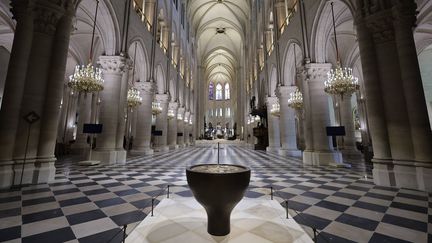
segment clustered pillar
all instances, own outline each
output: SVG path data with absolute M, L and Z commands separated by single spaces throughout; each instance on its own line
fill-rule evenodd
M 17 22 L 15 35 L 6 80 L 4 97 L 0 114 L 0 187 L 4 188 L 21 183 L 21 175 L 23 184 L 48 182 L 54 178 L 55 170 L 54 163 L 56 159 L 54 155 L 57 135 L 57 127 L 60 109 L 69 39 L 76 2 L 63 0 L 57 1 L 40 0 L 32 2 L 23 0 L 11 1 L 12 11 L 14 18 Z M 22 118 L 31 112 L 35 113 L 41 118 L 31 126 Z M 24 175 L 21 173 L 25 157 Z M 28 137 L 28 146 L 26 146 Z
M 432 151 L 430 147 L 432 143 L 432 138 L 422 84 L 413 33 L 413 28 L 416 22 L 416 12 L 417 6 L 413 0 L 404 1 L 389 1 L 381 4 L 376 8 L 363 1 L 359 1 L 358 12 L 356 22 L 360 50 L 365 80 L 366 102 L 374 154 L 373 162 L 374 166 L 373 172 L 374 182 L 379 185 L 401 187 L 431 191 L 432 185 L 428 182 L 432 181 Z

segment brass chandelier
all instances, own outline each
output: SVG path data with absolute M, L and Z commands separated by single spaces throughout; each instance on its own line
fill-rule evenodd
M 127 101 L 128 107 L 133 108 L 134 108 L 142 104 L 142 98 L 140 95 L 140 91 L 137 89 L 132 87 L 132 88 L 129 89 L 127 95 Z
M 359 89 L 358 78 L 354 76 L 351 68 L 343 67 L 341 65 L 338 47 L 337 37 L 336 30 L 334 12 L 334 4 L 332 1 L 331 6 L 333 22 L 333 29 L 335 38 L 335 42 L 337 57 L 337 63 L 336 68 L 332 69 L 328 72 L 328 78 L 325 82 L 325 86 L 324 91 L 331 95 L 340 95 L 342 99 L 344 95 L 350 95 Z
M 297 87 L 295 91 L 291 93 L 290 92 L 290 97 L 288 100 L 288 106 L 293 109 L 298 110 L 302 109 L 303 107 L 303 96 L 298 87 Z
M 157 115 L 161 113 L 163 110 L 162 106 L 161 106 L 160 102 L 156 101 L 153 101 L 152 104 L 152 113 L 153 115 Z
M 278 100 L 277 99 L 276 103 L 272 104 L 272 108 L 270 110 L 270 114 L 276 117 L 280 117 L 280 105 Z
M 92 93 L 98 92 L 103 90 L 103 86 L 104 80 L 102 77 L 102 70 L 99 68 L 93 66 L 92 62 L 94 41 L 95 33 L 96 23 L 98 12 L 99 0 L 97 0 L 96 3 L 95 17 L 94 19 L 92 37 L 90 51 L 90 59 L 88 65 L 77 65 L 75 68 L 74 74 L 69 77 L 68 87 L 77 92 Z
M 171 119 L 175 118 L 175 114 L 174 110 L 170 109 L 167 111 L 167 116 L 168 120 L 173 120 Z

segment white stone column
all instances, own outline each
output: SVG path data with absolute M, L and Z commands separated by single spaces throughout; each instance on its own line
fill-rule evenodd
M 343 138 L 343 148 L 342 152 L 345 159 L 349 158 L 360 162 L 362 158 L 362 154 L 357 150 L 354 125 L 352 108 L 351 99 L 352 95 L 346 95 L 342 97 L 344 98 L 339 99 L 339 106 L 341 117 L 341 126 L 344 126 L 346 135 Z
M 129 72 L 133 64 L 133 63 L 130 59 L 126 59 L 125 62 L 124 71 L 122 74 L 121 84 L 119 92 L 120 93 L 118 106 L 118 121 L 119 123 L 117 129 L 117 134 L 116 149 L 120 151 L 124 150 L 125 133 L 126 127 L 127 110 L 128 108 L 127 102 L 128 84 L 129 76 Z
M 270 112 L 274 103 L 275 105 L 278 101 L 278 97 L 267 97 L 267 118 L 269 146 L 265 149 L 269 152 L 278 152 L 280 149 L 280 136 L 279 121 L 279 117 L 273 116 Z
M 177 141 L 177 115 L 178 103 L 176 102 L 170 102 L 168 108 L 168 109 L 173 111 L 174 113 L 174 118 L 170 119 L 168 122 L 168 126 L 167 137 L 169 149 L 173 150 L 178 148 Z
M 154 87 L 154 83 L 150 82 L 140 82 L 136 84 L 136 88 L 140 91 L 142 99 L 142 104 L 136 108 L 137 115 L 136 130 L 136 135 L 133 142 L 133 147 L 131 153 L 136 154 L 142 154 L 146 155 L 153 154 L 153 150 L 150 146 L 151 137 L 152 115 L 152 106 Z
M 78 154 L 82 154 L 89 149 L 89 145 L 87 141 L 88 134 L 84 134 L 83 132 L 83 128 L 84 124 L 89 123 L 90 123 L 91 119 L 91 108 L 92 94 L 81 93 L 79 99 L 79 111 L 78 124 L 76 140 L 72 147 Z
M 188 120 L 189 121 L 185 122 L 183 121 L 183 129 L 184 146 L 189 146 L 190 144 L 190 139 L 189 141 L 190 134 L 189 136 L 190 132 L 189 119 L 190 119 L 190 111 L 186 111 L 184 116 L 183 119 L 184 120 L 186 117 Z
M 331 138 L 326 135 L 326 127 L 331 125 L 330 122 L 328 97 L 324 90 L 324 82 L 327 78 L 327 74 L 332 65 L 327 63 L 323 64 L 311 63 L 304 66 L 307 74 L 307 78 L 305 88 L 307 91 L 304 98 L 308 100 L 308 107 L 305 106 L 306 112 L 310 114 L 306 119 L 309 118 L 311 127 L 306 127 L 307 131 L 311 137 L 311 141 L 309 141 L 308 148 L 303 153 L 303 163 L 307 165 L 319 165 L 338 164 L 342 163 L 342 154 L 333 150 Z
M 100 56 L 99 61 L 103 71 L 104 85 L 104 90 L 100 92 L 100 97 L 101 101 L 100 106 L 100 112 L 99 123 L 103 125 L 102 133 L 97 135 L 96 149 L 92 153 L 91 160 L 98 160 L 104 163 L 112 164 L 125 163 L 126 159 L 126 152 L 123 148 L 119 149 L 117 147 L 117 131 L 120 123 L 119 118 L 119 107 L 121 100 L 121 93 L 122 79 L 127 60 L 121 56 Z
M 159 102 L 162 108 L 162 112 L 156 116 L 156 130 L 158 131 L 162 131 L 162 135 L 160 136 L 155 136 L 155 146 L 154 150 L 160 152 L 167 151 L 170 149 L 167 145 L 167 141 L 168 121 L 167 115 L 168 111 L 168 107 L 169 95 L 167 94 L 156 94 L 155 97 L 155 101 Z
M 295 92 L 297 88 L 296 86 L 280 86 L 278 91 L 279 95 L 280 109 L 281 114 L 280 117 L 280 125 L 281 143 L 282 147 L 279 151 L 279 154 L 285 156 L 291 156 L 300 157 L 302 153 L 298 148 L 297 143 L 296 120 L 296 111 L 288 106 L 288 100 L 290 97 L 290 93 Z
M 1 139 L 0 144 L 0 188 L 7 188 L 12 185 L 13 175 L 13 154 L 15 142 L 15 137 L 18 125 L 18 120 L 22 118 L 19 115 L 26 75 L 26 71 L 28 66 L 32 40 L 33 36 L 33 16 L 30 9 L 27 5 L 27 1 L 21 0 L 11 1 L 11 11 L 14 17 L 17 22 L 15 32 L 9 63 L 8 70 L 5 83 L 4 94 L 2 101 L 2 106 L 0 110 L 0 135 Z
M 180 107 L 177 112 L 178 112 L 177 116 L 179 114 L 181 114 L 182 118 L 181 120 L 180 120 L 176 118 L 177 122 L 177 145 L 180 147 L 184 147 L 184 143 L 185 139 L 184 138 L 185 134 L 184 123 L 185 109 L 184 107 Z

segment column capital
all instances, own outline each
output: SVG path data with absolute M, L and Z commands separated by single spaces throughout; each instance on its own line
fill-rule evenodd
M 121 75 L 123 72 L 127 70 L 128 64 L 128 59 L 122 56 L 100 56 L 99 59 L 98 64 L 100 64 L 104 73 Z
M 41 33 L 49 35 L 54 35 L 57 28 L 58 23 L 61 18 L 66 15 L 71 18 L 75 12 L 76 6 L 79 1 L 77 0 L 41 0 L 37 1 L 33 1 L 31 4 L 27 4 L 27 6 L 32 5 L 33 11 L 35 31 Z M 25 1 L 21 0 L 17 5 L 24 4 L 25 6 L 25 2 L 29 3 L 29 1 Z
M 137 82 L 136 81 L 135 86 L 139 91 L 143 92 L 143 94 L 149 95 L 153 94 L 154 90 L 154 83 L 150 82 Z
M 310 64 L 306 64 L 304 70 L 304 74 L 302 75 L 306 75 L 306 80 L 310 82 L 311 81 L 316 81 L 323 82 L 327 79 L 328 73 L 331 69 L 333 64 L 329 63 L 308 63 Z

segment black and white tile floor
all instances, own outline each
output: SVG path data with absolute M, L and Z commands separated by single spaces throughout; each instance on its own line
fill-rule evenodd
M 75 164 L 76 158 L 61 159 L 57 164 L 56 180 L 52 183 L 26 187 L 15 191 L 10 190 L 0 191 L 0 241 L 23 242 L 106 242 L 115 237 L 113 243 L 121 237 L 120 229 L 123 225 L 138 223 L 148 214 L 152 196 L 159 195 L 168 184 L 178 186 L 171 189 L 178 196 L 190 197 L 191 193 L 186 186 L 185 167 L 192 164 L 216 162 L 217 152 L 212 145 L 202 145 L 151 156 L 129 158 L 127 165 L 81 167 Z M 321 242 L 432 242 L 432 195 L 417 191 L 376 186 L 372 183 L 370 175 L 346 169 L 327 167 L 304 167 L 299 159 L 289 158 L 248 149 L 240 145 L 224 145 L 220 153 L 221 163 L 236 163 L 251 166 L 253 175 L 247 197 L 255 198 L 268 196 L 270 185 L 277 190 L 276 199 L 282 202 L 287 199 L 290 209 L 300 213 L 294 218 L 310 232 L 310 225 L 321 232 L 317 239 Z

